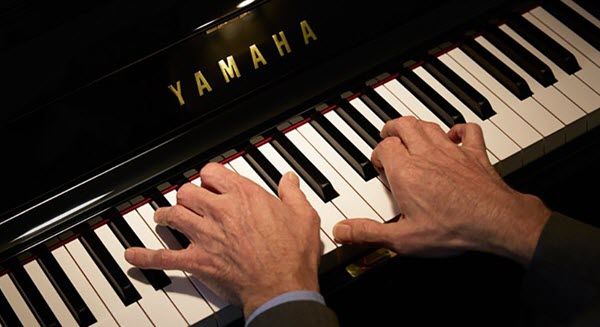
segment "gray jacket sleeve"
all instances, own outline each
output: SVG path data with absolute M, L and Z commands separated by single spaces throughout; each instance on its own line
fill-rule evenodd
M 532 260 L 525 275 L 523 287 L 523 301 L 522 322 L 528 326 L 600 326 L 600 229 L 591 226 L 557 213 L 553 213 L 542 232 Z
M 296 327 L 306 326 L 323 327 L 335 327 L 339 326 L 335 313 L 325 305 L 314 301 L 294 301 L 284 303 L 274 307 L 262 313 L 252 320 L 248 326 L 249 327 L 277 326 Z

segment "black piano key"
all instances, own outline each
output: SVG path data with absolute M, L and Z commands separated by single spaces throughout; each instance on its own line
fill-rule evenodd
M 128 278 L 94 232 L 86 229 L 82 234 L 80 238 L 81 243 L 88 253 L 122 301 L 126 306 L 132 304 L 141 299 L 140 295 Z
M 2 292 L 0 290 L 0 326 L 23 326 L 16 315 L 14 311 L 7 300 Z
M 38 321 L 43 326 L 60 326 L 60 324 L 55 316 L 30 277 L 22 266 L 18 265 L 14 265 L 10 270 L 9 276 L 32 312 Z
M 507 21 L 507 25 L 551 60 L 564 71 L 568 74 L 573 74 L 581 69 L 579 64 L 573 54 L 563 47 L 549 36 L 532 24 L 526 19 L 518 15 L 512 17 Z
M 371 87 L 366 87 L 363 91 L 359 98 L 381 119 L 385 122 L 401 117 L 400 113 L 397 111 Z
M 265 182 L 274 193 L 278 195 L 278 185 L 282 177 L 281 173 L 276 169 L 270 161 L 254 146 L 250 145 L 245 149 L 246 155 L 245 153 L 244 158 L 257 173 Z
M 549 0 L 542 3 L 543 8 L 550 13 L 595 48 L 600 51 L 600 29 L 587 19 L 580 15 L 569 6 L 558 0 Z
M 328 202 L 337 197 L 339 195 L 331 183 L 295 145 L 281 132 L 276 132 L 271 143 L 273 146 L 281 155 L 298 173 L 302 178 L 319 196 L 324 202 Z
M 374 167 L 371 163 L 369 158 L 365 157 L 360 150 L 345 137 L 325 116 L 318 112 L 316 112 L 311 117 L 312 119 L 310 123 L 331 146 L 352 166 L 365 181 L 375 178 L 378 174 Z
M 122 215 L 115 210 L 110 213 L 109 227 L 122 244 L 124 248 L 135 247 L 145 247 L 144 245 L 127 223 Z M 171 284 L 171 280 L 162 270 L 146 269 L 139 269 L 147 280 L 148 280 L 155 290 L 159 290 Z
M 415 74 L 413 71 L 405 71 L 396 79 L 401 83 L 446 125 L 450 128 L 456 124 L 466 122 L 462 114 L 432 88 Z
M 555 77 L 549 66 L 548 66 L 537 57 L 526 49 L 503 31 L 496 27 L 491 27 L 484 34 L 485 38 L 489 41 L 503 53 L 524 70 L 543 86 L 547 87 L 557 82 Z
M 380 131 L 376 128 L 355 108 L 345 99 L 339 100 L 338 106 L 335 110 L 341 118 L 357 132 L 361 137 L 371 148 L 375 148 L 381 140 Z
M 518 98 L 522 100 L 532 96 L 532 92 L 525 80 L 501 61 L 474 40 L 469 40 L 461 45 L 460 48 L 463 51 L 483 68 Z
M 595 18 L 600 19 L 600 3 L 596 0 L 574 0 L 577 4 L 595 17 Z
M 488 119 L 496 114 L 488 100 L 480 93 L 463 79 L 438 59 L 435 57 L 430 57 L 423 65 L 424 69 L 428 71 L 433 76 L 460 100 L 473 112 L 482 120 Z
M 38 263 L 73 316 L 80 326 L 89 326 L 95 323 L 96 319 L 74 286 L 56 260 L 46 248 L 40 250 L 39 252 Z
M 155 191 L 149 196 L 152 200 L 150 203 L 152 207 L 156 210 L 160 207 L 170 207 L 171 205 L 167 199 L 166 199 L 162 193 Z M 182 233 L 172 228 L 168 227 L 169 231 L 172 233 L 175 238 L 184 249 L 188 247 L 190 243 L 189 239 Z

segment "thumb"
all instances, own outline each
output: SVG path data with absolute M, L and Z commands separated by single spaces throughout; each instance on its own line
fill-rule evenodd
M 306 206 L 308 202 L 304 194 L 300 188 L 300 182 L 298 176 L 292 172 L 288 172 L 283 175 L 279 183 L 278 190 L 278 194 L 280 199 L 285 203 L 293 207 Z
M 393 241 L 394 228 L 393 224 L 385 224 L 369 219 L 350 219 L 337 223 L 334 227 L 333 232 L 336 243 L 355 243 L 359 244 L 363 243 L 382 244 L 388 244 Z

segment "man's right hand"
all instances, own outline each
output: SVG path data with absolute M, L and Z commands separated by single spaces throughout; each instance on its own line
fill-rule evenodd
M 509 187 L 496 172 L 488 159 L 481 128 L 474 124 L 458 124 L 445 134 L 437 124 L 417 120 L 412 117 L 403 117 L 386 123 L 381 133 L 383 140 L 375 149 L 372 155 L 372 162 L 387 180 L 403 214 L 397 222 L 384 224 L 365 219 L 353 219 L 338 223 L 334 230 L 335 240 L 341 243 L 365 243 L 382 245 L 402 254 L 411 254 L 423 256 L 441 256 L 464 250 L 478 250 L 505 256 L 525 264 L 529 262 L 533 254 L 542 229 L 551 214 L 539 198 L 517 192 Z

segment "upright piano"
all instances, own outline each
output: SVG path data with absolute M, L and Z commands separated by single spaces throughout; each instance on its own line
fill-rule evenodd
M 400 213 L 385 182 L 369 162 L 384 122 L 406 115 L 437 123 L 446 131 L 459 122 L 480 123 L 485 136 L 490 161 L 513 186 L 532 190 L 531 176 L 537 176 L 536 188 L 565 173 L 597 168 L 600 115 L 600 8 L 595 0 L 525 1 L 497 0 L 367 2 L 257 0 L 231 1 L 168 0 L 155 3 L 146 1 L 85 1 L 78 4 L 41 1 L 10 1 L 0 7 L 1 118 L 2 182 L 5 186 L 0 207 L 0 326 L 88 326 L 93 325 L 220 326 L 244 324 L 241 311 L 213 293 L 198 279 L 183 271 L 138 270 L 124 261 L 123 252 L 128 246 L 181 249 L 190 243 L 182 233 L 155 225 L 152 213 L 159 207 L 175 205 L 177 188 L 188 182 L 200 185 L 198 170 L 208 162 L 219 162 L 274 193 L 282 174 L 291 170 L 299 173 L 302 189 L 321 217 L 321 238 L 324 248 L 319 275 L 322 291 L 345 325 L 415 316 L 409 303 L 416 300 L 414 285 L 436 285 L 477 272 L 471 261 L 487 262 L 487 282 L 500 285 L 517 268 L 499 259 L 469 253 L 448 259 L 409 259 L 380 248 L 336 245 L 331 238 L 334 223 L 352 217 L 367 217 L 382 222 L 394 221 Z M 348 296 L 348 288 L 374 276 L 388 276 L 391 266 L 411 275 L 399 280 L 406 292 L 390 294 L 385 288 L 368 291 L 370 298 Z M 428 287 L 417 301 L 431 304 L 431 312 L 458 305 L 435 300 L 452 297 Z M 386 315 L 351 305 L 368 302 L 396 311 Z

